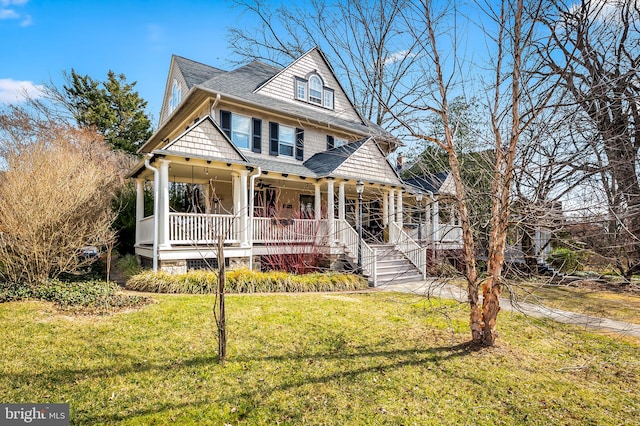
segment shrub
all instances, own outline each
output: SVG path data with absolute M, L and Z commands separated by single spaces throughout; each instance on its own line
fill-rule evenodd
M 278 271 L 262 272 L 245 269 L 227 271 L 225 291 L 231 293 L 283 292 L 345 291 L 365 289 L 369 285 L 365 279 L 356 275 L 333 272 L 298 275 Z M 149 271 L 133 276 L 127 283 L 127 287 L 133 290 L 163 293 L 211 294 L 216 292 L 218 287 L 218 276 L 216 272 L 208 271 L 191 271 L 185 274 L 169 274 L 165 272 L 154 273 Z
M 112 282 L 96 281 L 71 282 L 54 279 L 49 279 L 36 286 L 12 285 L 5 283 L 0 284 L 0 303 L 32 299 L 53 302 L 59 309 L 69 312 L 103 314 L 124 308 L 141 306 L 150 303 L 151 299 L 143 296 L 122 294 L 118 285 Z
M 582 270 L 583 262 L 585 256 L 580 252 L 572 250 L 568 248 L 557 248 L 552 251 L 547 260 L 552 266 L 562 272 L 569 273 L 578 270 Z
M 142 268 L 141 268 L 135 255 L 127 254 L 118 259 L 115 263 L 115 267 L 123 275 L 126 280 L 133 276 L 142 272 Z

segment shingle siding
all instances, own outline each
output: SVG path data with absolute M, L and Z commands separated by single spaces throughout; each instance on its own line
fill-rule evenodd
M 324 112 L 331 111 L 325 108 L 302 102 L 295 98 L 295 77 L 306 78 L 309 73 L 316 72 L 320 75 L 324 82 L 324 85 L 334 91 L 334 108 L 333 113 L 340 118 L 353 121 L 360 122 L 360 118 L 346 96 L 341 89 L 339 84 L 317 50 L 312 50 L 278 75 L 257 91 L 258 93 L 275 98 L 297 103 L 302 107 L 318 109 Z
M 183 99 L 188 91 L 188 87 L 186 82 L 180 70 L 173 61 L 169 76 L 165 90 L 162 108 L 160 116 L 160 125 L 171 115 L 169 108 L 169 103 L 171 99 L 172 95 L 172 91 L 174 79 L 176 79 L 181 89 L 181 98 Z
M 214 126 L 211 122 L 205 120 L 187 132 L 170 146 L 169 150 L 189 154 L 224 159 L 241 159 L 241 156 L 237 152 Z
M 351 178 L 397 185 L 401 184 L 400 180 L 380 151 L 376 145 L 374 140 L 371 139 L 365 143 L 352 155 L 348 158 L 335 170 L 333 174 Z

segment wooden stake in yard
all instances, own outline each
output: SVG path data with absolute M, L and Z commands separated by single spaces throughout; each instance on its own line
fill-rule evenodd
M 218 359 L 221 364 L 224 364 L 226 356 L 226 334 L 225 311 L 225 274 L 224 249 L 224 240 L 222 236 L 219 236 L 218 243 L 218 267 L 219 271 L 218 288 L 219 314 L 217 319 L 218 335 Z

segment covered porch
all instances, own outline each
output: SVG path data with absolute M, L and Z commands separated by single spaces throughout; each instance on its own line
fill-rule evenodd
M 225 257 L 232 258 L 240 264 L 251 267 L 254 257 L 265 253 L 274 246 L 295 246 L 297 250 L 314 250 L 330 255 L 347 255 L 356 264 L 359 250 L 364 274 L 375 275 L 375 253 L 368 243 L 375 235 L 387 242 L 399 242 L 408 250 L 417 251 L 411 256 L 420 266 L 420 248 L 415 242 L 408 248 L 412 240 L 403 230 L 403 188 L 377 182 L 361 182 L 359 194 L 359 181 L 353 178 L 316 177 L 295 173 L 295 165 L 281 170 L 263 170 L 259 165 L 242 162 L 222 161 L 199 156 L 170 155 L 166 153 L 148 158 L 135 176 L 137 197 L 136 222 L 136 254 L 147 259 L 155 258 L 156 267 L 163 267 L 179 258 L 198 259 L 215 256 L 219 236 L 223 238 L 225 245 Z M 145 211 L 145 197 L 153 199 L 154 209 Z M 362 243 L 357 230 L 358 223 L 363 223 Z

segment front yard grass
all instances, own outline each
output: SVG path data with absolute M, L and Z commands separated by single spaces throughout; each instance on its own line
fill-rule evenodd
M 157 303 L 137 311 L 106 316 L 69 316 L 58 313 L 50 304 L 42 302 L 15 302 L 0 304 L 0 393 L 2 402 L 70 402 L 72 424 L 271 424 L 385 424 L 574 425 L 640 424 L 640 366 L 638 341 L 607 338 L 545 320 L 536 320 L 504 312 L 499 315 L 499 346 L 477 350 L 468 346 L 467 308 L 462 305 L 425 299 L 410 295 L 383 292 L 359 294 L 227 295 L 228 329 L 228 361 L 224 367 L 216 362 L 215 328 L 212 311 L 215 296 L 157 295 Z

